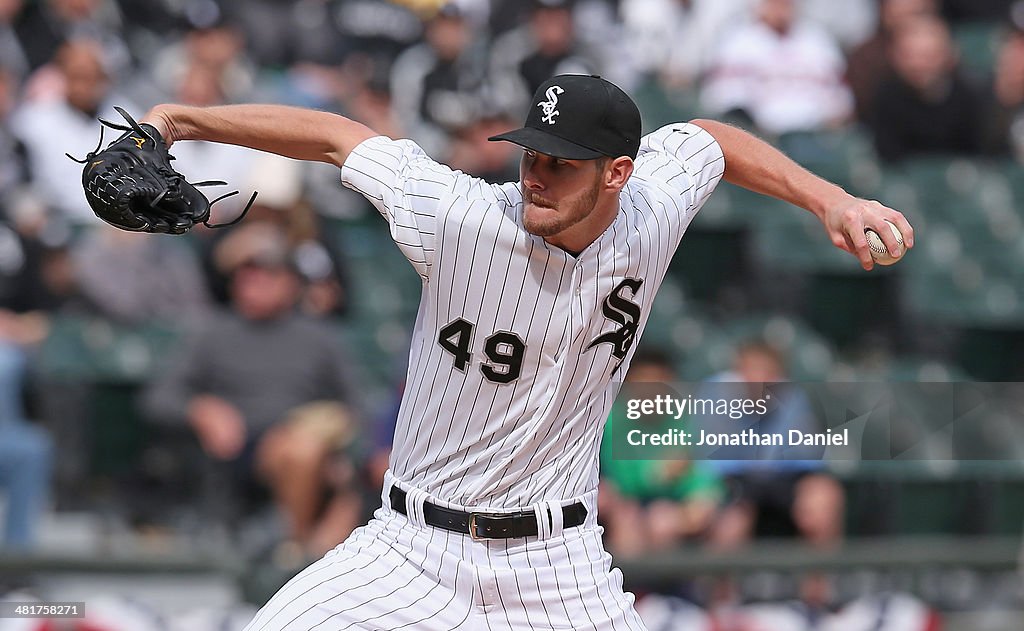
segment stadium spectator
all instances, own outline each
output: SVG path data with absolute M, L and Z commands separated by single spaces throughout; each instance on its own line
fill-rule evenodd
M 27 55 L 30 66 L 34 71 L 50 62 L 67 40 L 89 39 L 98 43 L 110 70 L 121 73 L 130 67 L 130 53 L 121 35 L 122 27 L 121 15 L 117 3 L 111 0 L 41 0 L 28 3 L 16 21 L 16 30 Z
M 0 204 L 18 188 L 24 185 L 28 179 L 27 164 L 24 145 L 15 137 L 10 128 L 9 118 L 15 105 L 18 94 L 18 88 L 16 76 L 10 69 L 0 65 Z
M 19 204 L 10 204 L 5 210 L 6 221 L 0 223 L 0 495 L 5 501 L 5 525 L 0 531 L 0 546 L 24 548 L 34 545 L 40 516 L 48 501 L 54 465 L 54 445 L 50 434 L 40 426 L 30 421 L 23 405 L 25 395 L 23 383 L 28 370 L 30 350 L 44 340 L 49 330 L 50 313 L 68 301 L 73 291 L 72 276 L 63 242 L 48 240 L 37 232 L 42 222 L 31 220 L 31 202 L 27 200 Z
M 101 224 L 87 232 L 72 247 L 72 256 L 79 290 L 91 312 L 119 323 L 134 325 L 158 324 L 181 327 L 189 320 L 202 316 L 209 307 L 209 296 L 198 260 L 183 240 L 154 235 L 129 233 Z
M 191 28 L 179 39 L 173 39 L 157 53 L 147 74 L 155 81 L 161 93 L 177 100 L 183 90 L 189 89 L 197 71 L 205 71 L 206 75 L 203 79 L 214 83 L 215 92 L 207 97 L 226 102 L 242 100 L 251 95 L 258 71 L 246 54 L 245 40 L 241 32 L 232 24 L 227 22 L 219 14 L 213 21 L 193 23 Z M 214 104 L 197 101 L 189 104 L 202 105 Z
M 701 93 L 702 106 L 713 115 L 733 115 L 742 120 L 749 120 L 762 131 L 771 134 L 824 129 L 842 125 L 849 120 L 852 110 L 852 96 L 843 81 L 845 62 L 837 43 L 823 28 L 800 18 L 794 0 L 758 0 L 755 19 L 726 33 L 711 59 L 709 74 Z
M 353 56 L 339 69 L 330 98 L 335 105 L 325 109 L 338 109 L 341 113 L 354 119 L 365 121 L 381 134 L 393 138 L 407 137 L 393 108 L 388 68 L 368 58 Z M 303 163 L 304 175 L 304 194 L 319 215 L 334 218 L 350 218 L 376 212 L 359 194 L 351 194 L 339 184 L 336 168 L 325 164 Z
M 739 19 L 749 10 L 749 0 L 623 0 L 619 6 L 628 44 L 622 48 L 632 57 L 631 63 L 633 70 L 641 75 L 654 75 L 664 85 L 677 88 L 695 85 L 706 70 L 710 55 L 723 35 L 727 26 Z
M 230 17 L 241 25 L 246 35 L 247 48 L 254 61 L 263 67 L 283 68 L 300 64 L 335 65 L 343 60 L 343 46 L 339 46 L 343 36 L 338 24 L 331 13 L 335 4 L 330 2 L 309 2 L 297 3 L 290 0 L 264 0 L 259 2 L 237 2 L 238 10 L 233 11 Z
M 393 103 L 390 74 L 378 65 L 357 62 L 344 66 L 341 79 L 348 91 L 342 95 L 343 109 L 354 117 L 364 117 L 358 119 L 368 121 L 374 125 L 374 129 L 391 138 L 401 138 L 407 135 L 402 126 Z
M 164 371 L 159 374 L 144 396 L 144 407 L 154 420 L 191 427 L 212 462 L 217 475 L 231 475 L 232 484 L 223 500 L 230 503 L 239 498 L 255 504 L 267 488 L 285 519 L 289 537 L 311 553 L 323 543 L 317 520 L 324 515 L 323 497 L 329 493 L 327 468 L 333 453 L 346 447 L 353 421 L 344 414 L 313 414 L 314 420 L 288 420 L 300 407 L 320 402 L 350 403 L 353 390 L 348 374 L 349 360 L 340 347 L 336 332 L 295 312 L 301 285 L 285 236 L 265 222 L 236 228 L 219 246 L 214 256 L 231 273 L 231 307 L 197 326 L 189 342 Z M 348 534 L 345 527 L 336 527 L 329 533 L 335 544 Z
M 1024 25 L 1015 25 L 1005 36 L 999 47 L 991 86 L 993 109 L 991 116 L 987 117 L 989 123 L 986 135 L 986 151 L 998 155 L 1013 155 L 1018 162 L 1024 162 Z
M 614 442 L 622 437 L 622 429 L 635 426 L 625 418 L 625 411 L 617 406 L 606 424 L 601 449 L 601 483 L 599 512 L 604 521 L 609 549 L 615 553 L 627 555 L 658 551 L 678 546 L 684 541 L 702 536 L 712 522 L 722 495 L 722 487 L 719 479 L 706 463 L 692 460 L 684 450 L 673 454 L 660 454 L 656 460 L 616 456 Z M 658 394 L 667 394 L 677 377 L 669 358 L 662 353 L 640 350 L 634 357 L 619 401 L 634 397 L 651 399 Z M 671 428 L 686 429 L 686 424 L 671 418 L 652 418 L 648 416 L 642 420 L 649 425 L 648 431 L 657 432 Z
M 270 154 L 251 154 L 251 166 L 248 173 L 240 183 L 243 189 L 258 189 L 260 193 L 245 219 L 246 226 L 264 223 L 284 235 L 302 281 L 301 295 L 298 304 L 300 311 L 312 317 L 339 317 L 344 315 L 349 304 L 346 278 L 341 258 L 322 233 L 321 218 L 317 215 L 303 194 L 303 167 L 301 163 Z M 218 302 L 227 303 L 229 299 L 230 274 L 232 265 L 218 265 L 214 258 L 222 240 L 231 238 L 231 232 L 205 231 L 209 235 L 204 244 L 208 282 Z
M 404 50 L 419 40 L 422 35 L 422 23 L 418 16 L 410 9 L 396 3 L 377 0 L 335 0 L 332 14 L 342 38 L 337 42 L 343 60 L 359 57 L 387 71 L 392 61 Z
M 26 420 L 22 405 L 22 381 L 25 371 L 26 358 L 22 346 L 26 339 L 25 322 L 5 312 L 0 315 L 0 491 L 5 496 L 6 516 L 0 547 L 25 548 L 35 544 L 39 519 L 48 501 L 53 460 L 53 447 L 50 435 L 37 425 Z
M 726 479 L 729 497 L 712 530 L 711 541 L 717 547 L 731 549 L 742 545 L 754 537 L 799 535 L 815 546 L 828 546 L 837 543 L 843 533 L 845 505 L 844 492 L 839 483 L 825 472 L 819 448 L 801 449 L 789 446 L 784 450 L 762 447 L 737 446 L 717 448 L 707 462 Z M 737 427 L 750 428 L 761 434 L 785 433 L 794 429 L 806 432 L 821 431 L 806 395 L 800 389 L 778 386 L 787 381 L 784 358 L 780 352 L 765 342 L 756 340 L 742 343 L 736 351 L 733 370 L 714 376 L 704 388 L 704 394 L 713 399 L 732 398 L 737 394 L 755 401 L 764 396 L 765 384 L 773 384 L 773 404 L 765 415 L 748 415 L 740 419 L 700 417 L 695 420 L 699 427 L 710 432 L 735 431 Z
M 879 8 L 879 19 L 876 31 L 869 39 L 853 49 L 848 56 L 846 79 L 853 93 L 858 120 L 865 123 L 869 122 L 879 83 L 892 72 L 889 52 L 894 34 L 907 19 L 920 15 L 936 15 L 938 10 L 937 0 L 881 0 Z
M 582 48 L 576 36 L 573 18 L 574 0 L 530 0 L 530 10 L 527 23 L 495 39 L 491 50 L 489 76 L 491 83 L 493 103 L 514 117 L 524 116 L 530 106 L 529 100 L 539 86 L 551 76 L 566 73 L 599 73 L 600 69 L 595 56 Z
M 842 5 L 842 10 L 838 10 L 834 0 L 799 0 L 801 13 L 803 17 L 824 27 L 836 40 L 844 50 L 851 49 L 866 40 L 871 34 L 877 20 L 878 0 L 845 0 Z
M 256 156 L 253 152 L 231 145 L 203 142 L 184 142 L 175 145 L 172 153 L 176 158 L 174 165 L 188 180 L 193 182 L 213 179 L 227 182 L 226 185 L 203 187 L 203 191 L 211 200 L 236 190 L 244 189 L 244 193 L 218 202 L 212 210 L 213 222 L 224 222 L 241 212 L 249 197 L 250 174 L 256 162 Z M 200 58 L 189 58 L 178 77 L 173 100 L 180 103 L 198 106 L 209 106 L 228 103 L 227 94 L 231 64 L 224 65 L 205 62 Z M 192 234 L 200 238 L 208 236 L 208 231 L 201 229 Z
M 890 51 L 890 59 L 894 72 L 879 85 L 870 122 L 877 152 L 882 159 L 892 162 L 915 156 L 934 154 L 977 155 L 983 148 L 983 130 L 984 102 L 978 90 L 966 81 L 959 72 L 957 57 L 948 26 L 937 16 L 919 15 L 904 21 L 895 33 Z
M 448 160 L 450 166 L 478 177 L 488 182 L 497 183 L 511 181 L 518 177 L 520 153 L 515 146 L 508 143 L 489 142 L 487 139 L 516 124 L 512 119 L 500 113 L 489 113 L 480 116 L 463 129 L 453 138 L 452 147 Z
M 80 189 L 67 183 L 80 181 L 82 166 L 65 157 L 65 151 L 81 159 L 95 148 L 99 137 L 97 115 L 112 121 L 120 118 L 111 106 L 117 104 L 132 112 L 134 105 L 112 93 L 109 70 L 101 47 L 95 40 L 75 40 L 62 45 L 53 61 L 61 77 L 60 98 L 41 98 L 27 102 L 14 113 L 10 128 L 27 148 L 32 190 L 41 197 L 57 218 L 76 224 L 94 224 L 95 217 Z M 59 129 L 59 142 L 39 142 L 45 138 L 52 138 Z
M 405 51 L 392 65 L 391 80 L 392 105 L 403 129 L 429 154 L 437 157 L 448 156 L 450 137 L 480 115 L 481 93 L 486 67 L 486 52 L 461 10 L 455 4 L 449 3 L 427 22 L 425 28 L 425 41 Z
M 3 61 L 2 66 L 19 81 L 29 73 L 29 64 L 27 55 L 24 48 L 14 27 L 15 21 L 24 4 L 24 0 L 0 0 L 0 57 Z
M 4 219 L 0 224 L 0 296 L 0 313 L 19 314 L 27 321 L 24 332 L 37 331 L 26 338 L 19 337 L 22 343 L 33 343 L 42 339 L 47 333 L 47 318 L 55 312 L 83 312 L 84 306 L 78 291 L 74 269 L 70 255 L 69 232 L 64 225 L 47 221 L 46 210 L 38 200 L 30 196 L 15 196 L 2 206 Z

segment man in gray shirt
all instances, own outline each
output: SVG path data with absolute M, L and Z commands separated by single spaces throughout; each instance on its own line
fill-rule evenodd
M 323 533 L 316 526 L 328 491 L 324 472 L 332 455 L 351 444 L 356 430 L 352 417 L 340 403 L 349 401 L 352 391 L 345 357 L 336 334 L 325 324 L 300 315 L 295 309 L 302 285 L 282 235 L 268 224 L 255 223 L 235 230 L 217 247 L 216 262 L 230 274 L 231 309 L 215 314 L 201 324 L 144 395 L 144 408 L 153 419 L 165 423 L 188 423 L 209 458 L 229 464 L 235 492 L 247 492 L 266 486 L 285 516 L 291 539 L 307 546 L 310 553 L 321 553 L 341 541 L 348 533 L 336 521 Z M 356 520 L 361 517 L 358 507 L 340 511 Z

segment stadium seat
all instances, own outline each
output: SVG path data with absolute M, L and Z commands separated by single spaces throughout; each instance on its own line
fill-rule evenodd
M 786 203 L 776 202 L 767 210 L 765 219 L 756 224 L 753 235 L 755 257 L 758 262 L 780 270 L 806 272 L 856 273 L 861 268 L 855 258 L 835 247 L 828 237 L 820 221 L 809 213 Z
M 943 383 L 970 381 L 972 377 L 960 366 L 937 359 L 915 357 L 911 356 L 899 356 L 893 358 L 883 366 L 882 370 L 878 372 L 867 372 L 865 376 L 876 376 L 886 382 Z
M 895 172 L 906 177 L 914 189 L 917 200 L 915 211 L 927 224 L 940 219 L 955 226 L 967 226 L 994 221 L 1009 214 L 1015 214 L 1013 190 L 1009 181 L 1000 167 L 987 161 L 942 157 L 923 157 L 905 161 Z
M 734 347 L 731 341 L 720 329 L 711 318 L 694 309 L 688 309 L 686 313 L 674 322 L 671 332 L 672 346 L 680 351 L 677 371 L 683 381 L 695 382 L 703 380 L 715 374 L 729 369 L 733 358 Z
M 978 379 L 989 381 L 1015 381 L 1024 379 L 1024 367 L 1020 360 L 1024 353 L 1024 317 L 1016 317 L 1002 326 L 988 325 L 964 325 L 959 332 L 957 349 L 955 353 L 956 360 L 967 371 Z
M 649 133 L 665 125 L 698 117 L 700 112 L 698 93 L 695 89 L 675 90 L 664 87 L 655 76 L 645 78 L 631 93 L 640 110 L 644 126 L 644 133 Z
M 721 182 L 692 221 L 691 228 L 718 230 L 732 229 L 739 230 L 748 228 L 761 214 L 761 206 L 769 199 L 726 182 Z
M 688 229 L 670 263 L 667 278 L 680 282 L 694 299 L 710 303 L 718 301 L 722 294 L 748 280 L 750 262 L 747 256 L 748 233 L 745 229 L 708 227 L 693 225 Z
M 59 316 L 52 319 L 49 334 L 36 355 L 35 369 L 48 377 L 120 384 L 137 384 L 147 379 L 158 366 L 159 359 L 166 356 L 180 337 L 179 333 L 168 327 L 157 324 L 141 326 L 120 326 L 99 318 Z
M 1001 24 L 981 21 L 958 24 L 953 29 L 953 37 L 960 54 L 962 69 L 976 78 L 985 78 L 990 76 L 994 67 L 1004 29 Z
M 782 135 L 778 140 L 778 146 L 798 163 L 819 175 L 842 186 L 854 194 L 863 195 L 877 188 L 882 173 L 869 135 L 857 125 L 841 129 L 824 131 L 794 132 Z

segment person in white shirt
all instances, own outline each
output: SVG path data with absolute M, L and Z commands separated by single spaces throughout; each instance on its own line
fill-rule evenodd
M 756 19 L 725 34 L 718 47 L 712 52 L 708 75 L 701 91 L 701 106 L 712 115 L 743 113 L 763 132 L 775 135 L 799 131 L 814 131 L 836 126 L 849 120 L 853 110 L 853 98 L 843 79 L 846 64 L 841 49 L 827 31 L 811 22 L 799 20 L 795 0 L 758 0 Z

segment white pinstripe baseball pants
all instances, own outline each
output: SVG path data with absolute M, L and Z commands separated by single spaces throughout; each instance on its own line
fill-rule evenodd
M 596 492 L 581 499 L 589 510 L 585 525 L 561 531 L 560 524 L 544 524 L 547 537 L 507 540 L 473 541 L 470 537 L 422 524 L 423 492 L 400 485 L 408 491 L 407 517 L 391 509 L 387 498 L 392 480 L 389 472 L 382 495 L 384 502 L 369 524 L 353 532 L 347 540 L 291 580 L 260 611 L 245 631 L 338 631 L 350 629 L 395 630 L 516 630 L 548 629 L 617 631 L 645 629 L 632 605 L 634 596 L 623 592 L 620 570 L 610 568 L 611 559 L 601 543 L 602 530 L 596 523 Z M 431 502 L 458 509 L 464 508 L 430 498 Z

